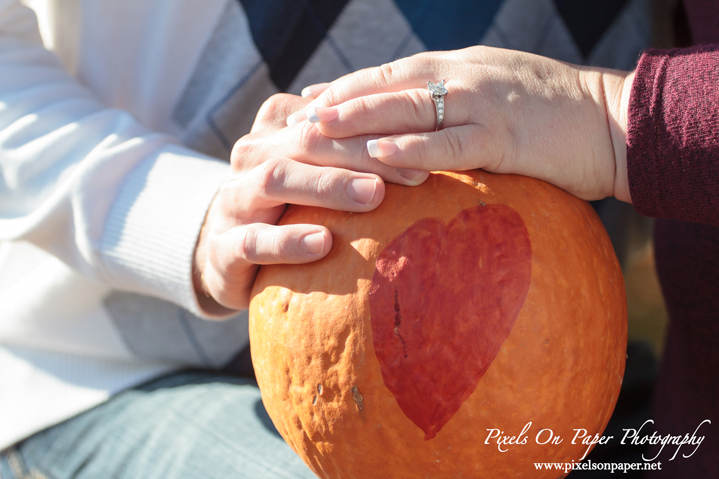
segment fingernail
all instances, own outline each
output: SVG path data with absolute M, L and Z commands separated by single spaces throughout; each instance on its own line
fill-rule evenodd
M 306 113 L 305 109 L 297 111 L 288 117 L 286 122 L 288 126 L 292 126 L 306 119 L 307 119 Z
M 414 182 L 418 182 L 424 178 L 428 173 L 428 172 L 422 170 L 402 168 L 397 168 L 396 170 L 399 175 L 409 180 Z
M 322 122 L 326 122 L 330 121 L 334 119 L 338 116 L 338 107 L 317 107 L 312 107 L 307 109 L 307 117 L 310 122 L 315 123 L 322 121 Z
M 302 239 L 302 247 L 305 253 L 317 255 L 323 254 L 324 250 L 324 246 L 325 242 L 323 233 L 317 232 L 318 233 L 313 233 L 306 236 Z
M 366 205 L 371 205 L 376 189 L 377 183 L 377 179 L 362 178 L 353 180 L 350 183 L 349 190 L 349 194 L 352 199 L 357 202 Z
M 305 98 L 316 98 L 327 89 L 331 85 L 328 83 L 319 83 L 317 84 L 310 85 L 302 89 L 301 96 Z
M 389 156 L 394 153 L 398 150 L 398 145 L 392 141 L 387 139 L 381 139 L 377 140 L 369 140 L 367 143 L 367 149 L 370 156 L 374 158 L 381 157 L 385 157 Z

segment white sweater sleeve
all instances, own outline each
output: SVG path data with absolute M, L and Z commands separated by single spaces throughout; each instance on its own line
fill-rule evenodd
M 172 137 L 150 131 L 124 111 L 106 108 L 86 89 L 65 71 L 57 58 L 43 47 L 34 13 L 15 0 L 0 0 L 0 230 L 0 240 L 25 240 L 45 249 L 81 273 L 115 288 L 154 296 L 172 301 L 200 315 L 192 284 L 192 257 L 197 237 L 207 209 L 219 186 L 229 173 L 229 165 L 180 146 Z

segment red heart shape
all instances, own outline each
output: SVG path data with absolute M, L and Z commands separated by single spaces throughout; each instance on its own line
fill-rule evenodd
M 381 367 L 384 383 L 393 394 L 405 415 L 425 432 L 425 440 L 432 439 L 451 418 L 475 389 L 514 326 L 530 285 L 532 255 L 528 232 L 520 215 L 507 205 L 486 205 L 463 210 L 447 224 L 436 218 L 421 219 L 390 242 L 378 258 L 369 297 L 374 348 Z

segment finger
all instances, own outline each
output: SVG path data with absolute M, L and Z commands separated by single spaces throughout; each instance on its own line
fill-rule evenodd
M 479 168 L 497 172 L 507 172 L 510 163 L 505 161 L 512 152 L 502 148 L 486 128 L 476 125 L 466 125 L 446 129 L 436 132 L 401 135 L 368 141 L 367 148 L 370 155 L 389 165 L 404 168 L 414 168 L 428 171 L 445 170 L 465 170 Z
M 327 121 L 334 119 L 336 116 L 337 109 L 333 107 L 329 107 L 325 108 L 318 105 L 316 101 L 312 101 L 303 108 L 296 111 L 287 117 L 286 121 L 286 125 L 291 127 L 298 123 L 309 119 L 310 121 L 314 123 L 320 120 Z
M 238 226 L 227 231 L 218 237 L 213 244 L 216 251 L 216 255 L 212 262 L 215 269 L 222 268 L 219 272 L 230 276 L 234 273 L 233 269 L 248 264 L 300 264 L 314 261 L 326 255 L 332 246 L 332 235 L 324 226 L 303 224 L 279 226 L 260 223 L 253 223 L 248 225 Z
M 304 88 L 301 92 L 301 97 L 306 98 L 315 99 L 329 87 L 331 83 L 317 83 L 319 84 L 314 84 Z
M 353 98 L 380 93 L 393 92 L 416 88 L 426 88 L 428 81 L 437 82 L 443 79 L 448 79 L 452 78 L 451 58 L 452 52 L 434 52 L 419 54 L 375 67 L 360 70 L 335 80 L 316 100 L 318 105 L 329 106 L 338 105 Z
M 325 136 L 312 123 L 306 122 L 289 129 L 288 133 L 295 135 L 294 139 L 285 144 L 296 149 L 286 156 L 308 163 L 321 166 L 329 166 L 363 172 L 372 173 L 378 175 L 386 181 L 399 184 L 411 186 L 420 184 L 427 179 L 428 174 L 421 170 L 391 167 L 369 156 L 366 147 L 366 143 L 371 137 L 363 136 L 341 139 L 332 139 Z
M 307 112 L 305 107 L 296 111 L 289 115 L 286 119 L 286 126 L 291 127 L 303 121 L 307 120 Z
M 437 120 L 437 109 L 434 101 L 426 89 L 410 89 L 399 92 L 371 95 L 353 99 L 334 107 L 311 107 L 307 109 L 310 121 L 316 123 L 318 129 L 326 136 L 333 138 L 344 138 L 368 134 L 377 134 L 386 135 L 434 131 Z M 442 107 L 445 128 L 470 123 L 471 113 L 469 106 L 471 99 L 463 91 L 453 91 L 452 96 L 447 98 Z M 450 108 L 444 108 L 448 100 Z
M 385 185 L 379 176 L 366 173 L 360 173 L 340 168 L 315 166 L 284 158 L 269 160 L 241 176 L 242 181 L 233 182 L 235 191 L 225 195 L 227 199 L 225 212 L 229 215 L 236 217 L 242 222 L 257 221 L 257 215 L 268 209 L 287 203 L 328 208 L 342 211 L 363 212 L 369 211 L 380 205 L 385 193 Z
M 289 115 L 296 111 L 305 109 L 308 104 L 310 103 L 311 99 L 289 94 L 279 93 L 272 96 L 265 101 L 258 111 L 255 121 L 251 130 L 251 132 L 259 131 L 268 128 L 280 129 L 286 126 L 286 120 Z
M 286 122 L 289 127 L 293 126 L 303 121 L 308 120 L 312 123 L 323 122 L 328 122 L 335 119 L 337 116 L 339 111 L 338 107 L 325 107 L 319 106 L 314 102 L 312 102 L 304 108 L 295 112 L 288 117 Z
M 313 100 L 302 108 L 294 110 L 286 117 L 286 126 L 292 126 L 300 122 L 308 119 L 307 112 L 307 108 L 319 105 L 316 99 L 317 97 L 331 86 L 331 83 L 321 83 L 313 85 L 304 88 L 301 93 L 303 98 Z
M 213 299 L 226 308 L 235 309 L 246 309 L 247 303 L 257 270 L 257 264 L 300 264 L 315 261 L 327 255 L 332 246 L 332 236 L 325 227 L 316 225 L 297 225 L 277 226 L 260 223 L 253 223 L 232 228 L 214 238 L 203 276 L 205 287 L 212 292 Z
M 396 169 L 370 157 L 367 152 L 366 142 L 373 137 L 367 136 L 337 140 L 326 137 L 311 122 L 302 123 L 268 134 L 245 136 L 235 144 L 232 154 L 232 163 L 235 171 L 248 171 L 256 167 L 269 158 L 288 158 L 311 165 L 340 168 L 378 175 L 384 180 L 394 183 L 411 186 L 422 183 L 428 176 L 425 172 L 417 170 Z

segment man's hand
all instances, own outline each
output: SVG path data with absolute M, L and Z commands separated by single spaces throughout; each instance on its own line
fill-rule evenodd
M 234 310 L 246 308 L 258 265 L 278 263 L 305 263 L 315 261 L 325 256 L 332 246 L 332 236 L 326 228 L 316 225 L 274 226 L 288 203 L 316 206 L 355 212 L 365 212 L 377 208 L 384 196 L 384 180 L 407 185 L 417 185 L 427 178 L 428 173 L 391 167 L 370 157 L 364 148 L 368 137 L 334 140 L 324 137 L 309 121 L 286 127 L 286 118 L 290 113 L 306 106 L 309 100 L 290 95 L 278 94 L 269 99 L 260 110 L 251 132 L 236 143 L 231 154 L 232 175 L 221 187 L 210 207 L 196 247 L 194 283 L 200 306 L 209 316 L 223 316 Z

